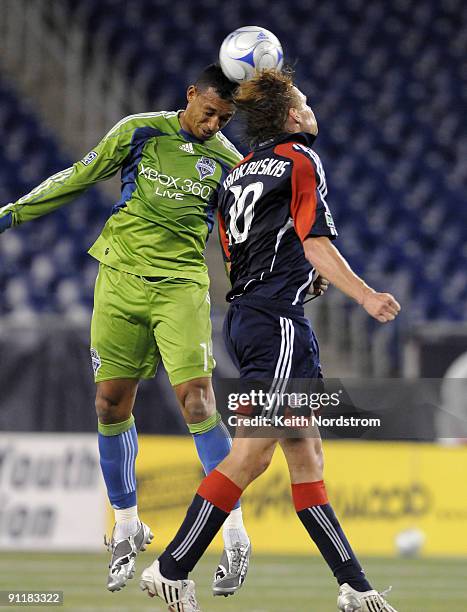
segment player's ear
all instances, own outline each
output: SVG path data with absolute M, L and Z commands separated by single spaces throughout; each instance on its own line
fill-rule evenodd
M 297 132 L 300 125 L 300 115 L 296 108 L 290 108 L 288 112 L 287 118 L 284 127 L 285 131 L 293 133 Z
M 197 93 L 197 89 L 195 85 L 190 85 L 187 90 L 187 95 L 186 93 L 187 101 L 190 102 L 196 97 Z
M 289 109 L 288 118 L 290 120 L 296 123 L 300 123 L 300 115 L 297 109 L 292 107 Z

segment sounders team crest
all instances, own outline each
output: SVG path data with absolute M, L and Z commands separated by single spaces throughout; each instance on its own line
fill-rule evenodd
M 195 166 L 198 171 L 200 179 L 201 180 L 209 176 L 213 175 L 216 169 L 216 162 L 208 157 L 202 156 L 204 157 L 199 158 Z

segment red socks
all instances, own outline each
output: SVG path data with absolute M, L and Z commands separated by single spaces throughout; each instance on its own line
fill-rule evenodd
M 307 508 L 320 505 L 324 505 L 328 503 L 328 499 L 326 490 L 323 480 L 305 483 L 292 484 L 292 495 L 296 511 L 298 512 Z
M 209 475 L 204 478 L 198 489 L 197 494 L 225 512 L 229 514 L 242 494 L 242 489 L 226 476 L 215 469 Z

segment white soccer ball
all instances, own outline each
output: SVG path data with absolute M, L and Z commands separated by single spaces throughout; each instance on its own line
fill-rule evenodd
M 271 32 L 259 26 L 245 26 L 234 31 L 225 38 L 220 49 L 219 58 L 222 71 L 229 80 L 239 82 L 250 79 L 254 75 L 256 70 L 260 70 L 268 68 L 274 68 L 280 70 L 283 64 L 283 52 L 281 44 L 277 37 Z
M 425 534 L 420 529 L 412 528 L 400 532 L 396 535 L 395 540 L 396 548 L 400 556 L 405 557 L 414 557 L 419 554 L 425 542 Z

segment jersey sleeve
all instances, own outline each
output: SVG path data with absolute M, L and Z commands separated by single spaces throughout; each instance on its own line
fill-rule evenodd
M 288 143 L 276 146 L 276 153 L 292 160 L 293 164 L 291 178 L 292 196 L 290 206 L 290 211 L 296 232 L 302 242 L 309 237 L 327 236 L 331 239 L 337 238 L 337 232 L 331 212 L 326 201 L 327 189 L 325 174 L 319 157 L 311 148 L 295 143 Z
M 217 154 L 223 159 L 224 163 L 229 169 L 229 170 L 236 166 L 244 157 L 237 149 L 230 140 L 228 140 L 222 132 L 217 132 L 215 139 L 217 144 L 216 148 Z
M 72 166 L 55 174 L 44 181 L 30 192 L 16 201 L 0 208 L 0 217 L 11 215 L 12 225 L 16 225 L 39 217 L 52 211 L 69 202 L 84 192 L 93 185 L 114 175 L 121 166 L 130 149 L 131 130 L 126 129 L 124 120 L 118 124 L 102 139 L 100 143 L 81 160 L 77 162 Z

